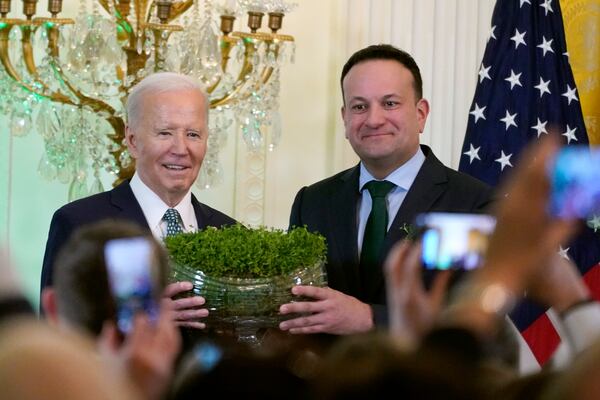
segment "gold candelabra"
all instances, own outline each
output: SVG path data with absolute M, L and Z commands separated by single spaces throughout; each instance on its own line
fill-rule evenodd
M 36 129 L 44 138 L 45 150 L 38 167 L 42 176 L 70 184 L 69 198 L 73 199 L 104 190 L 99 173 L 104 170 L 113 175 L 115 184 L 132 176 L 134 165 L 124 144 L 125 117 L 124 106 L 129 89 L 145 76 L 156 71 L 176 71 L 193 76 L 204 84 L 210 96 L 211 109 L 209 147 L 198 183 L 201 188 L 220 183 L 222 171 L 218 157 L 219 151 L 224 145 L 229 130 L 240 130 L 249 148 L 255 150 L 274 147 L 280 139 L 279 102 L 279 69 L 285 62 L 293 60 L 293 37 L 279 33 L 284 15 L 294 6 L 281 0 L 228 0 L 216 6 L 211 0 L 187 0 L 113 0 L 81 1 L 76 19 L 60 18 L 62 0 L 48 0 L 49 17 L 36 16 L 37 0 L 22 0 L 24 18 L 8 18 L 11 8 L 11 0 L 0 0 L 0 113 L 9 116 L 11 133 L 18 137 Z M 234 23 L 243 13 L 247 14 L 248 32 L 234 31 Z M 268 17 L 268 32 L 260 31 L 265 13 Z

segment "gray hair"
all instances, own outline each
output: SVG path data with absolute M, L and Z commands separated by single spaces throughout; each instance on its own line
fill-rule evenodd
M 127 113 L 128 125 L 133 128 L 138 126 L 143 117 L 141 114 L 141 106 L 144 98 L 151 95 L 155 96 L 166 92 L 186 90 L 194 90 L 199 92 L 204 98 L 206 107 L 206 120 L 208 121 L 209 100 L 205 88 L 197 81 L 186 75 L 170 72 L 158 72 L 150 75 L 146 77 L 133 87 L 129 94 L 126 105 Z

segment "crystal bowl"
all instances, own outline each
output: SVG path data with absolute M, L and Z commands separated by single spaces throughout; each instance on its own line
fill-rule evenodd
M 199 270 L 182 265 L 173 265 L 172 281 L 190 281 L 193 285 L 193 290 L 189 292 L 188 296 L 196 295 L 204 297 L 206 301 L 205 307 L 209 310 L 209 316 L 202 320 L 209 330 L 219 333 L 224 332 L 233 333 L 238 340 L 248 342 L 257 342 L 256 333 L 261 328 L 276 328 L 281 321 L 297 317 L 297 314 L 279 315 L 279 307 L 283 304 L 292 302 L 310 300 L 291 293 L 291 287 L 298 285 L 326 286 L 327 280 L 323 262 L 307 267 L 301 267 L 291 273 L 274 277 L 253 279 L 249 278 L 221 277 L 210 276 Z

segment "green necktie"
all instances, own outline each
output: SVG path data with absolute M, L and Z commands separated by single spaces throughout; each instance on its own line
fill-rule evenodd
M 182 233 L 183 231 L 180 224 L 180 214 L 176 209 L 170 208 L 164 213 L 163 219 L 167 224 L 167 231 L 166 236 L 173 236 Z
M 372 199 L 372 208 L 365 227 L 360 258 L 361 274 L 363 278 L 369 275 L 368 270 L 378 265 L 380 258 L 384 240 L 387 231 L 388 219 L 388 215 L 386 203 L 386 196 L 396 185 L 388 181 L 378 181 L 372 180 L 363 187 L 368 190 Z

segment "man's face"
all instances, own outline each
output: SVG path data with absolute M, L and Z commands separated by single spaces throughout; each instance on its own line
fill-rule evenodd
M 371 174 L 378 178 L 383 178 L 410 159 L 416 152 L 419 146 L 419 135 L 423 131 L 429 109 L 427 101 L 423 99 L 417 100 L 413 85 L 414 79 L 410 71 L 396 60 L 368 60 L 353 66 L 343 80 L 344 102 L 342 109 L 346 137 Z
M 136 160 L 136 170 L 143 182 L 171 207 L 179 203 L 196 179 L 206 152 L 208 134 L 205 98 L 198 92 L 193 90 L 176 90 L 144 97 L 142 101 L 142 115 L 140 125 L 127 127 L 127 142 L 130 153 Z

